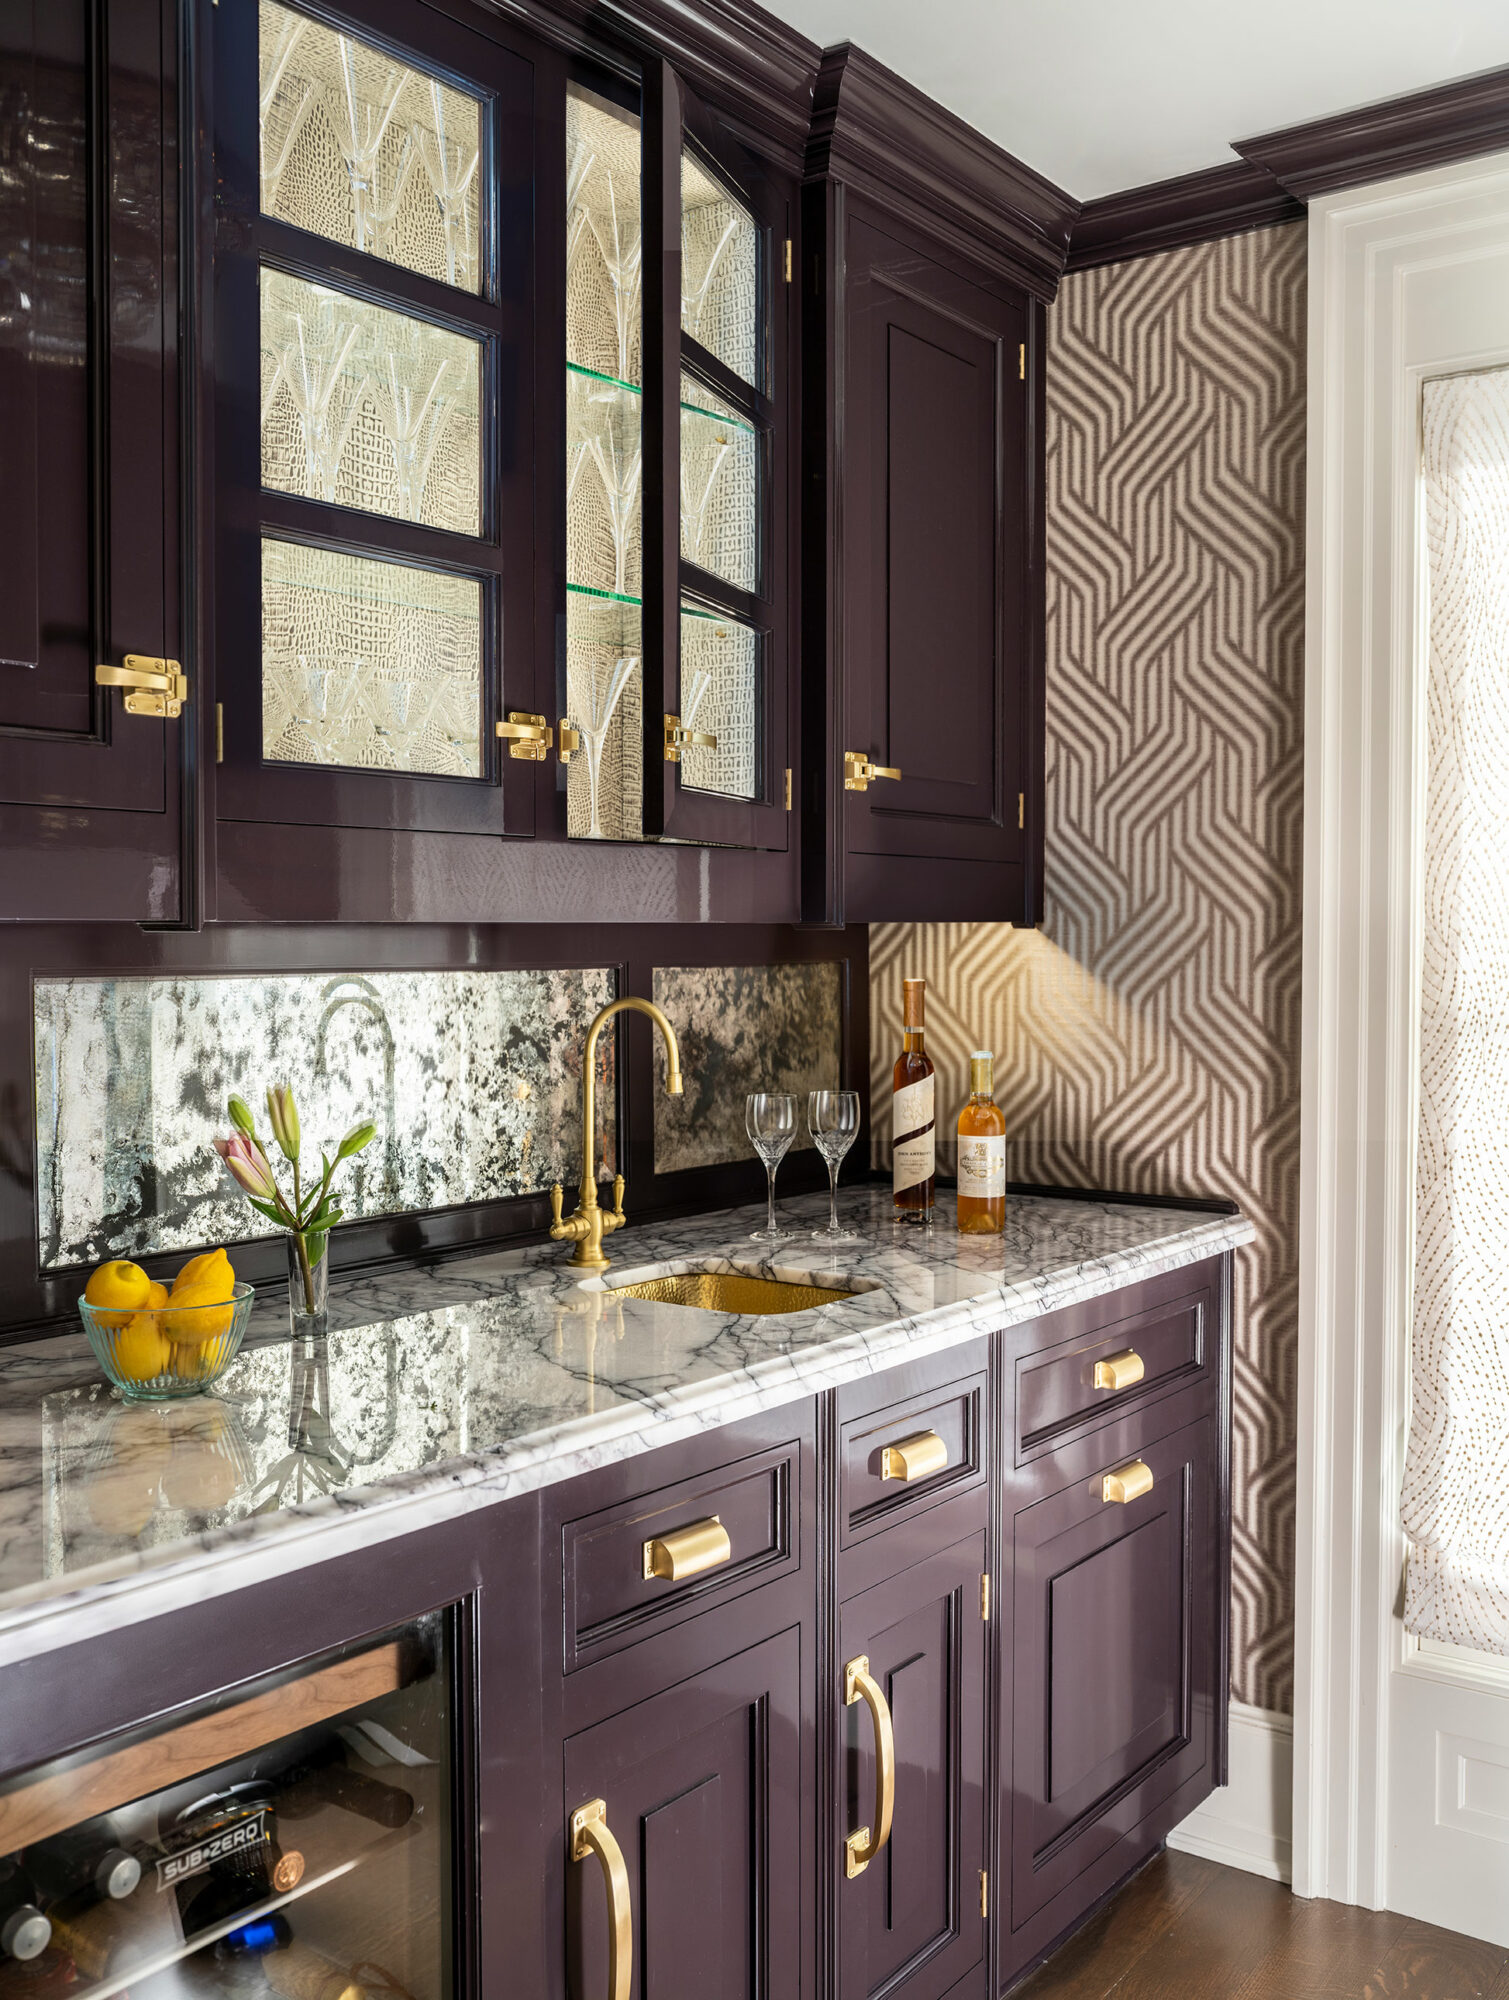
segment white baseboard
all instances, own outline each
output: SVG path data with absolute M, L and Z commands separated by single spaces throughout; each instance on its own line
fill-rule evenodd
M 1217 1790 L 1168 1836 L 1168 1846 L 1286 1883 L 1292 1879 L 1293 1726 L 1291 1717 L 1232 1701 L 1230 1705 L 1229 1785 Z

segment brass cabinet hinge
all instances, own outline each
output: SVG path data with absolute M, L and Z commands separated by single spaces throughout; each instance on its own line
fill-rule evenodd
M 792 809 L 792 772 L 791 767 L 786 767 L 784 775 L 784 810 L 789 813 Z
M 538 762 L 544 761 L 553 743 L 553 731 L 543 715 L 509 710 L 507 719 L 496 724 L 496 734 L 508 743 L 508 755 L 514 759 Z
M 223 704 L 216 702 L 215 707 L 215 760 L 217 764 L 224 763 L 224 737 Z
M 991 1580 L 988 1572 L 981 1575 L 981 1588 L 980 1592 L 981 1614 L 982 1621 L 988 1622 L 991 1615 Z
M 580 731 L 570 724 L 566 718 L 561 718 L 558 727 L 558 757 L 561 764 L 568 764 L 572 755 L 582 748 L 582 739 Z
M 989 1910 L 989 1896 L 988 1871 L 980 1870 L 980 1914 L 983 1919 L 988 1918 Z
M 793 274 L 793 248 L 792 239 L 786 238 L 784 245 L 784 274 L 785 282 L 791 283 Z
M 1019 345 L 1019 380 L 1026 381 L 1026 367 L 1025 342 Z
M 122 666 L 96 665 L 95 684 L 105 687 L 120 687 L 126 690 L 124 709 L 130 715 L 177 719 L 189 694 L 188 682 L 178 661 L 158 657 L 127 654 Z
M 689 747 L 701 747 L 715 750 L 719 746 L 716 733 L 695 731 L 683 727 L 679 715 L 666 713 L 663 717 L 665 762 L 680 763 L 682 749 Z
M 1018 808 L 1018 829 L 1024 829 L 1025 823 L 1025 794 L 1019 791 Z

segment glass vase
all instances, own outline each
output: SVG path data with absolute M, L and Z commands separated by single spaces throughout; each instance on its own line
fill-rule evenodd
M 286 1235 L 289 1277 L 289 1312 L 291 1332 L 295 1335 L 323 1335 L 326 1331 L 328 1284 L 328 1233 L 291 1232 Z

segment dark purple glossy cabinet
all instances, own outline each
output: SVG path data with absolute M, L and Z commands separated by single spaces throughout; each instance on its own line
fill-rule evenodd
M 174 147 L 175 11 L 158 0 L 19 0 L 0 16 L 0 413 L 6 447 L 0 530 L 5 554 L 0 603 L 0 844 L 28 861 L 5 872 L 0 918 L 176 920 L 180 915 L 179 751 L 186 721 L 126 713 L 122 692 L 96 684 L 95 666 L 178 657 L 175 428 L 177 160 Z

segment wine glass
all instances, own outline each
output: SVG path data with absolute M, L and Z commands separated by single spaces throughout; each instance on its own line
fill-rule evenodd
M 753 1240 L 772 1241 L 785 1240 L 786 1232 L 777 1227 L 775 1219 L 774 1191 L 776 1171 L 794 1138 L 796 1130 L 796 1098 L 791 1093 L 750 1093 L 746 1100 L 746 1127 L 749 1138 L 766 1167 L 768 1179 L 767 1226 L 751 1233 Z
M 827 1228 L 812 1231 L 813 1237 L 829 1242 L 856 1241 L 855 1232 L 842 1228 L 837 1217 L 836 1192 L 838 1174 L 842 1161 L 855 1141 L 860 1125 L 859 1092 L 852 1090 L 814 1090 L 809 1093 L 808 1126 L 813 1143 L 827 1164 L 830 1181 L 830 1214 Z

